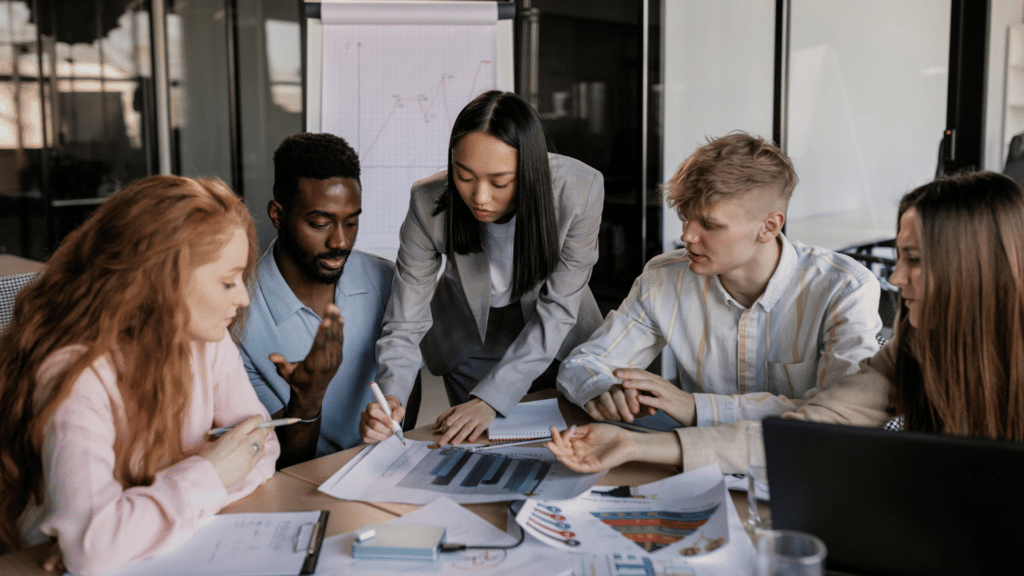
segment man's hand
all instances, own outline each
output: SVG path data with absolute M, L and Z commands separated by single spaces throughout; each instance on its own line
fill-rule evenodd
M 593 419 L 600 421 L 621 421 L 632 422 L 635 417 L 646 414 L 654 415 L 655 411 L 641 406 L 638 400 L 639 393 L 635 390 L 627 389 L 617 384 L 596 398 L 586 403 L 583 407 Z
M 289 416 L 305 419 L 313 418 L 319 413 L 323 397 L 329 384 L 342 362 L 343 350 L 343 321 L 338 307 L 334 304 L 329 304 L 310 350 L 305 359 L 297 363 L 288 362 L 283 355 L 275 353 L 268 357 L 276 366 L 278 374 L 288 383 L 291 389 L 291 398 L 287 411 Z
M 588 424 L 574 430 L 568 429 L 559 433 L 553 426 L 551 438 L 545 445 L 559 460 L 572 470 L 584 473 L 594 473 L 609 469 L 637 458 L 637 445 L 633 438 L 638 434 L 612 425 L 596 424 Z
M 454 446 L 466 440 L 473 442 L 485 431 L 496 416 L 496 411 L 485 402 L 477 398 L 473 398 L 467 402 L 450 408 L 439 416 L 433 426 L 433 430 L 442 432 L 442 438 L 438 441 L 438 445 L 444 445 L 449 443 Z
M 370 402 L 360 416 L 360 434 L 363 442 L 368 444 L 383 441 L 393 434 L 390 422 L 392 419 L 400 424 L 405 414 L 405 410 L 397 398 L 389 395 L 385 397 L 391 411 L 391 418 L 388 417 L 377 402 Z
M 635 394 L 641 392 L 635 399 L 653 415 L 657 410 L 661 410 L 684 426 L 694 426 L 696 422 L 696 407 L 693 395 L 683 391 L 663 378 L 647 371 L 635 368 L 622 368 L 614 371 L 614 375 L 623 380 L 623 386 L 627 393 L 631 392 Z
M 305 359 L 297 363 L 289 362 L 279 353 L 270 354 L 269 359 L 275 364 L 278 373 L 290 386 L 290 398 L 286 406 L 272 416 L 277 417 L 295 417 L 304 420 L 315 420 L 321 411 L 323 399 L 328 386 L 341 365 L 343 353 L 343 321 L 338 307 L 332 303 L 327 306 L 313 343 Z M 281 444 L 281 454 L 277 462 L 278 469 L 311 459 L 315 456 L 320 429 L 320 422 L 318 418 L 314 422 L 300 423 L 278 429 L 278 438 Z

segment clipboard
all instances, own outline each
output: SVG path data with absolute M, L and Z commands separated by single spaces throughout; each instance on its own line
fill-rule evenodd
M 300 574 L 313 574 L 316 568 L 330 512 L 323 510 L 294 512 L 266 512 L 227 514 L 217 515 L 207 520 L 191 537 L 165 554 L 131 563 L 114 572 L 109 576 L 179 576 L 183 574 L 198 576 L 238 576 Z
M 313 527 L 311 535 L 307 545 L 306 558 L 299 573 L 300 575 L 312 574 L 315 572 L 327 525 L 329 516 L 329 510 L 322 510 L 318 519 Z

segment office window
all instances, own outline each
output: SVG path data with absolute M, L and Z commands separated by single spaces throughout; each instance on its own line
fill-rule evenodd
M 801 179 L 789 207 L 788 236 L 808 243 L 834 249 L 895 237 L 897 200 L 905 193 L 935 177 L 939 145 L 946 121 L 951 0 L 864 0 L 854 3 L 829 0 L 791 0 L 789 98 L 786 148 Z
M 153 162 L 147 147 L 152 137 L 151 76 L 149 57 L 148 1 L 112 0 L 68 3 L 55 0 L 0 0 L 0 250 L 44 260 L 60 240 L 110 195 L 126 183 L 151 172 Z
M 520 77 L 516 90 L 537 107 L 549 140 L 556 152 L 576 158 L 601 171 L 605 181 L 605 202 L 599 239 L 599 259 L 593 270 L 590 285 L 603 312 L 618 306 L 648 259 L 661 252 L 661 204 L 657 192 L 661 170 L 660 61 L 661 1 L 653 0 L 610 1 L 520 0 L 518 45 L 526 48 L 517 52 Z M 645 95 L 651 105 L 645 118 L 641 106 Z M 646 36 L 643 15 L 648 13 Z M 644 84 L 645 65 L 649 76 Z M 647 154 L 643 152 L 646 136 Z M 648 177 L 643 180 L 644 166 Z

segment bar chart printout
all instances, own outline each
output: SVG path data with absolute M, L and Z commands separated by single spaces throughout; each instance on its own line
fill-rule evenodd
M 358 461 L 340 470 L 320 487 L 320 491 L 339 498 L 369 501 L 426 504 L 442 494 L 459 503 L 475 503 L 513 500 L 534 496 L 553 499 L 572 498 L 590 489 L 602 474 L 580 474 L 570 470 L 556 460 L 545 448 L 509 447 L 480 452 L 450 447 L 430 449 L 430 443 L 409 441 L 407 447 L 395 438 L 390 439 L 362 452 Z

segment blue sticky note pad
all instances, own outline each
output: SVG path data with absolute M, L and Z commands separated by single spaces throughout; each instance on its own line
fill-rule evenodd
M 362 541 L 353 542 L 352 554 L 355 560 L 402 560 L 433 561 L 438 559 L 440 545 L 444 540 L 446 530 L 443 526 L 380 524 L 373 527 L 375 535 Z

